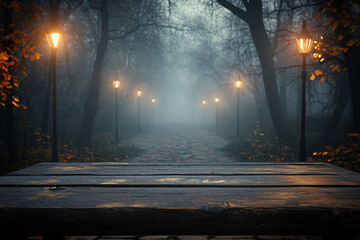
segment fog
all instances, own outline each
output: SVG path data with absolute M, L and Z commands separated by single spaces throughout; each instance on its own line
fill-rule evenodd
M 19 31 L 27 33 L 18 41 L 3 43 L 24 51 L 17 54 L 21 60 L 14 71 L 17 78 L 9 84 L 17 91 L 4 90 L 2 105 L 7 107 L 1 108 L 2 148 L 7 148 L 9 140 L 22 149 L 27 149 L 26 143 L 37 141 L 38 136 L 43 136 L 48 148 L 52 132 L 54 111 L 56 115 L 59 144 L 81 148 L 112 142 L 115 134 L 119 134 L 120 143 L 142 132 L 152 131 L 161 125 L 184 124 L 216 132 L 220 136 L 230 139 L 237 137 L 237 122 L 240 126 L 240 134 L 243 139 L 251 138 L 257 132 L 295 147 L 300 139 L 302 59 L 299 54 L 295 39 L 302 28 L 303 20 L 307 19 L 307 27 L 315 41 L 313 52 L 306 57 L 306 126 L 311 143 L 322 143 L 339 133 L 352 131 L 358 124 L 356 110 L 350 83 L 352 79 L 346 70 L 352 67 L 336 62 L 332 57 L 344 58 L 344 48 L 339 48 L 335 54 L 322 46 L 338 46 L 334 30 L 328 28 L 327 18 L 321 15 L 322 3 L 312 6 L 303 6 L 295 2 L 282 5 L 283 1 L 262 1 L 259 11 L 252 12 L 239 1 L 230 1 L 242 14 L 234 14 L 220 1 L 206 0 L 190 1 L 186 0 L 174 1 L 153 0 L 147 1 L 31 1 L 43 10 L 39 13 L 29 7 L 21 9 L 27 14 L 20 16 L 19 21 L 28 23 L 27 28 L 19 24 Z M 44 35 L 53 29 L 60 31 L 60 40 L 55 59 Z M 52 106 L 54 80 L 56 84 L 56 112 Z M 56 73 L 54 76 L 50 63 L 54 58 Z M 114 88 L 114 80 L 120 81 L 120 88 Z M 241 81 L 241 88 L 236 88 L 235 81 Z M 34 16 L 32 20 L 25 19 L 24 15 Z M 137 97 L 137 91 L 141 91 L 142 95 Z

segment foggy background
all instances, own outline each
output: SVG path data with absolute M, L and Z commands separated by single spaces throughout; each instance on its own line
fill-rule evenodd
M 50 49 L 45 38 L 46 30 L 56 24 L 62 32 L 56 60 L 57 74 L 57 111 L 59 144 L 84 147 L 112 141 L 114 135 L 115 117 L 115 91 L 112 81 L 120 79 L 119 98 L 119 134 L 122 141 L 137 133 L 138 103 L 137 91 L 142 90 L 140 105 L 142 131 L 149 131 L 163 124 L 192 124 L 215 131 L 215 97 L 219 98 L 218 108 L 219 134 L 228 137 L 236 136 L 236 80 L 241 80 L 240 97 L 240 133 L 245 137 L 256 132 L 274 138 L 287 139 L 294 143 L 298 141 L 300 125 L 301 57 L 298 53 L 295 39 L 302 26 L 303 19 L 307 19 L 308 29 L 315 40 L 323 39 L 331 43 L 337 42 L 334 31 L 328 27 L 326 17 L 315 18 L 327 3 L 321 2 L 309 6 L 298 1 L 262 1 L 262 19 L 271 48 L 271 53 L 275 71 L 275 84 L 272 91 L 279 95 L 279 102 L 269 102 L 263 79 L 263 73 L 259 58 L 266 46 L 254 45 L 254 38 L 247 22 L 230 12 L 215 0 L 179 1 L 164 0 L 134 1 L 128 0 L 118 1 L 114 0 L 100 1 L 88 0 L 66 1 L 22 1 L 21 12 L 32 15 L 28 3 L 37 4 L 35 19 L 19 18 L 16 23 L 26 22 L 34 28 L 31 38 L 37 45 L 31 51 L 37 52 L 36 59 L 25 55 L 24 60 L 26 75 L 18 71 L 18 87 L 14 87 L 15 94 L 26 108 L 20 107 L 13 110 L 16 140 L 18 148 L 32 149 L 21 153 L 28 156 L 40 146 L 35 143 L 42 143 L 47 150 L 51 131 L 51 100 Z M 332 71 L 335 63 L 327 59 L 320 64 L 321 57 L 309 55 L 307 64 L 308 79 L 314 75 L 313 79 L 307 81 L 307 128 L 309 139 L 314 143 L 322 143 L 337 133 L 351 131 L 353 118 L 348 74 L 340 64 L 341 71 Z M 6 108 L 2 106 L 0 110 L 1 148 L 6 148 L 8 125 Z M 271 105 L 283 115 L 271 114 L 269 109 Z M 245 9 L 241 1 L 230 1 L 235 5 Z M 314 74 L 316 69 L 321 69 L 323 74 Z M 107 19 L 107 29 L 102 23 Z M 201 104 L 203 100 L 207 101 L 206 105 Z M 150 102 L 155 97 L 156 103 Z M 278 119 L 285 123 L 280 125 Z M 23 31 L 30 30 L 18 27 Z

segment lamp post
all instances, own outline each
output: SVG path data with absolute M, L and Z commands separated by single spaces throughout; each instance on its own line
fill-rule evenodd
M 140 118 L 140 109 L 141 101 L 142 91 L 138 90 L 137 92 L 138 100 L 138 127 L 137 129 L 139 133 L 141 129 Z
M 219 98 L 217 97 L 213 100 L 215 101 L 215 105 L 216 117 L 216 131 L 218 131 L 218 106 Z
M 299 160 L 302 161 L 306 161 L 306 142 L 305 131 L 306 123 L 305 125 L 306 117 L 306 58 L 309 53 L 310 53 L 313 41 L 311 36 L 307 30 L 306 27 L 306 22 L 304 19 L 303 23 L 302 30 L 298 35 L 296 39 L 298 47 L 299 53 L 302 57 L 302 85 L 301 100 L 302 98 L 301 107 L 301 128 L 300 143 Z
M 207 101 L 205 100 L 202 101 L 203 107 L 203 123 L 205 126 L 206 120 L 206 107 Z
M 51 159 L 54 163 L 58 161 L 57 140 L 57 129 L 56 108 L 56 56 L 57 50 L 59 47 L 60 33 L 58 32 L 52 32 L 47 34 L 46 33 L 46 37 L 48 42 L 51 49 L 51 70 L 52 74 L 53 96 L 53 127 L 52 142 L 51 155 Z
M 237 96 L 237 137 L 239 137 L 239 95 L 240 95 L 239 93 L 240 87 L 242 83 L 239 79 L 237 82 L 236 80 Z
M 155 107 L 156 99 L 154 98 L 151 100 L 152 104 L 152 119 L 154 125 L 155 123 Z
M 118 89 L 120 86 L 120 81 L 118 80 L 114 80 L 113 83 L 113 85 L 115 89 L 115 137 L 114 141 L 117 142 L 119 141 L 118 132 Z

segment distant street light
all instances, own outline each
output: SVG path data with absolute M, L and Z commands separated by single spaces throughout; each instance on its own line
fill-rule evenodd
M 219 98 L 217 97 L 214 99 L 215 103 L 216 117 L 216 131 L 218 131 L 218 106 Z
M 152 121 L 154 125 L 155 123 L 155 107 L 156 99 L 154 98 L 151 100 L 152 104 Z
M 306 22 L 304 19 L 303 23 L 302 30 L 298 35 L 296 39 L 298 47 L 299 53 L 302 57 L 303 58 L 302 65 L 302 92 L 301 99 L 302 97 L 301 112 L 301 128 L 300 145 L 299 160 L 302 161 L 306 161 L 306 139 L 305 135 L 306 107 L 306 58 L 307 56 L 310 52 L 312 47 L 312 43 L 313 43 L 311 35 L 309 33 L 306 28 Z
M 239 137 L 239 93 L 240 87 L 242 83 L 239 79 L 237 82 L 236 80 L 237 96 L 237 137 Z
M 205 126 L 206 120 L 206 107 L 207 101 L 205 100 L 202 101 L 203 107 L 203 123 Z
M 120 86 L 120 81 L 118 80 L 114 80 L 113 83 L 115 90 L 115 138 L 115 142 L 118 142 L 119 141 L 118 132 L 118 89 Z
M 53 89 L 53 129 L 52 140 L 51 157 L 53 162 L 57 162 L 58 160 L 57 139 L 57 129 L 56 108 L 56 56 L 57 50 L 59 47 L 60 33 L 58 32 L 53 32 L 46 34 L 46 37 L 48 42 L 51 49 L 51 69 L 52 73 Z
M 140 108 L 141 102 L 142 91 L 138 90 L 137 92 L 138 100 L 138 127 L 137 129 L 139 133 L 141 131 L 140 116 L 141 111 L 140 113 L 141 106 Z

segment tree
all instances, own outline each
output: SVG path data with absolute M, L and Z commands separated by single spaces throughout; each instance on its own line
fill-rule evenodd
M 97 46 L 96 55 L 93 69 L 92 73 L 91 84 L 86 100 L 84 108 L 84 113 L 81 127 L 79 135 L 78 143 L 80 147 L 88 145 L 90 143 L 91 135 L 92 131 L 91 131 L 95 118 L 98 109 L 99 95 L 101 83 L 101 72 L 108 44 L 109 25 L 109 21 L 108 0 L 102 0 L 100 5 L 101 25 L 101 36 L 99 42 Z
M 330 67 L 335 71 L 340 71 L 340 65 L 342 65 L 347 71 L 350 83 L 352 105 L 353 121 L 353 132 L 360 133 L 360 71 L 359 65 L 360 53 L 360 41 L 359 37 L 360 29 L 359 30 L 360 22 L 360 13 L 359 15 L 360 4 L 360 0 L 330 0 L 325 7 L 323 7 L 317 17 L 319 19 L 323 15 L 327 19 L 329 26 L 333 28 L 336 37 L 336 41 L 328 41 L 323 39 L 317 43 L 316 48 L 317 52 L 315 56 L 319 62 L 335 62 Z M 318 59 L 319 53 L 321 57 Z
M 359 12 L 360 6 L 360 0 L 329 0 L 325 6 L 319 8 L 319 13 L 316 18 L 320 19 L 322 15 L 325 17 L 328 22 L 328 26 L 334 30 L 333 32 L 324 37 L 321 37 L 320 41 L 316 41 L 314 58 L 317 62 L 324 63 L 331 63 L 330 67 L 334 71 L 340 72 L 342 70 L 346 70 L 349 78 L 352 104 L 353 126 L 353 132 L 360 133 L 360 80 L 360 60 L 360 41 L 359 36 L 360 16 Z M 323 82 L 325 78 L 322 72 L 318 71 L 319 72 L 311 77 L 314 79 L 316 75 L 320 75 Z M 335 34 L 335 39 L 331 37 L 331 34 Z
M 273 56 L 273 50 L 264 25 L 262 13 L 262 2 L 258 0 L 241 0 L 246 10 L 246 11 L 241 8 L 236 6 L 229 1 L 225 0 L 216 0 L 219 4 L 230 11 L 248 24 L 251 34 L 259 59 L 261 67 L 265 92 L 271 117 L 277 134 L 279 139 L 291 142 L 293 141 L 292 135 L 286 119 L 286 115 L 283 108 L 278 90 L 276 79 Z
M 22 77 L 27 74 L 25 71 L 25 59 L 29 58 L 32 60 L 38 59 L 42 56 L 34 50 L 39 43 L 33 39 L 40 33 L 37 28 L 35 28 L 33 24 L 39 17 L 38 13 L 39 7 L 34 4 L 24 5 L 17 1 L 5 0 L 7 1 L 0 1 L 0 6 L 3 10 L 2 29 L 2 37 L 0 43 L 0 75 L 1 73 L 0 82 L 0 104 L 6 107 L 6 119 L 7 145 L 10 163 L 15 163 L 17 160 L 16 133 L 16 129 L 14 115 L 15 107 L 27 108 L 20 102 L 19 96 L 17 95 L 16 88 L 18 88 Z

